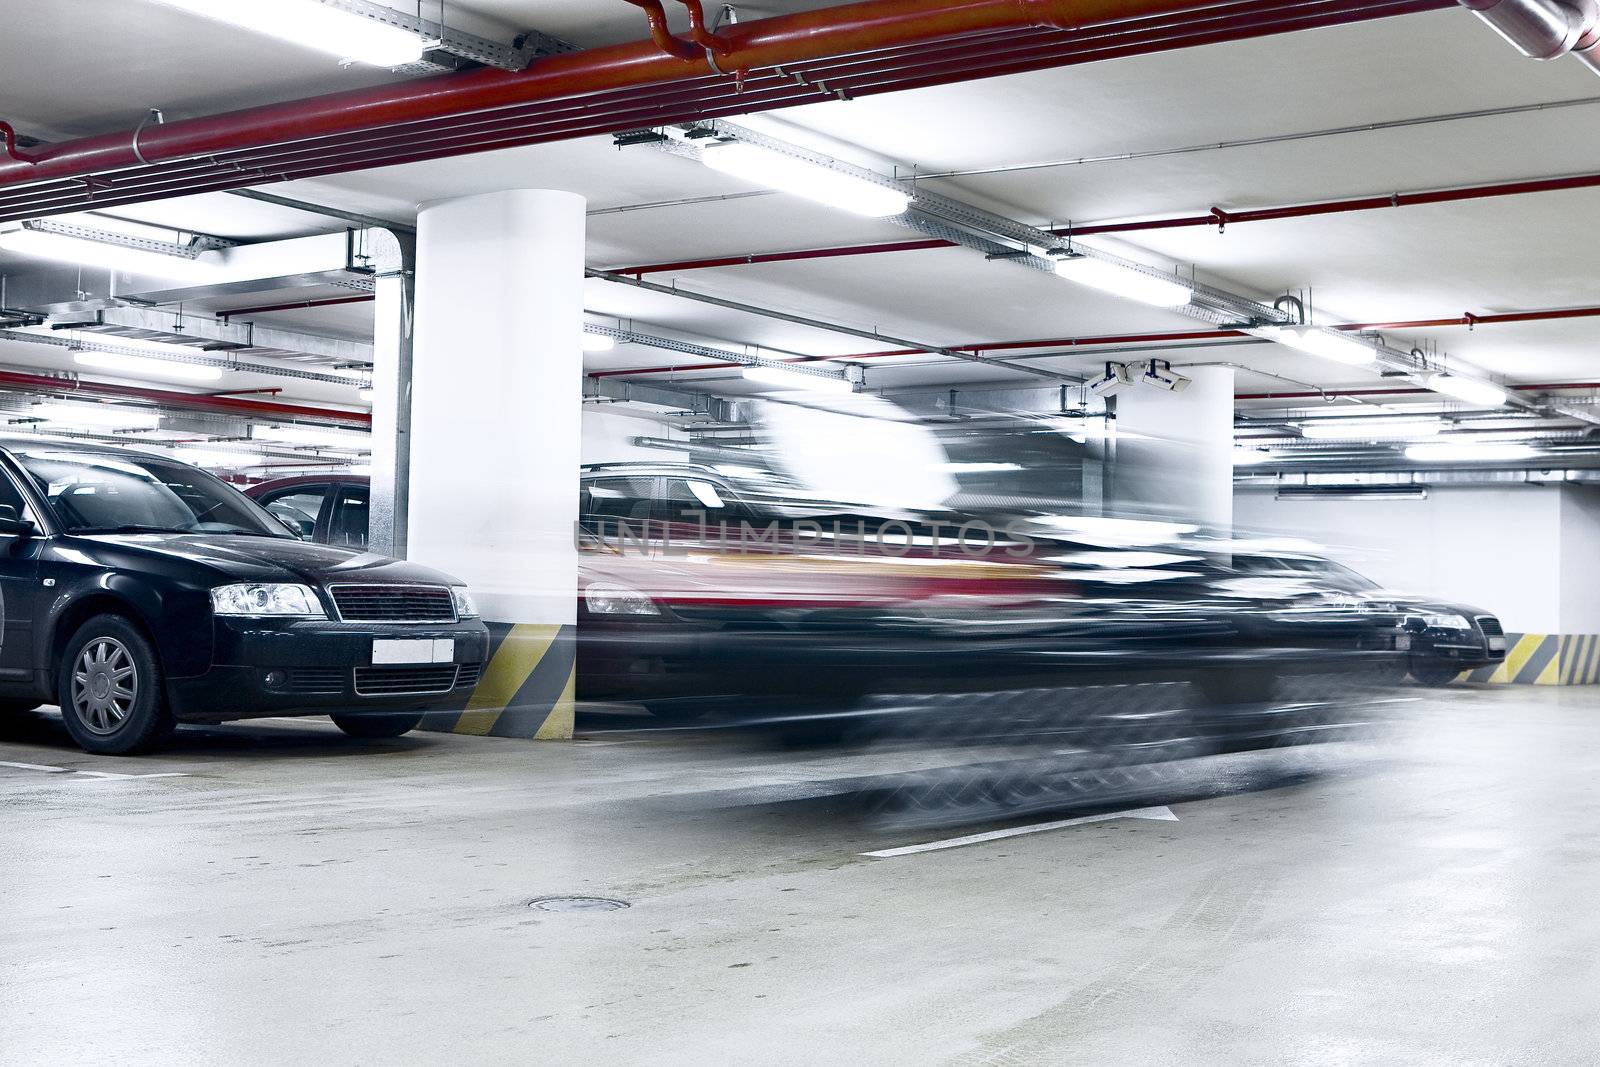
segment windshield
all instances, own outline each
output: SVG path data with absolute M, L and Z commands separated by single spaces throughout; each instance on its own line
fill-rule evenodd
M 78 534 L 155 532 L 244 534 L 260 536 L 289 537 L 288 531 L 236 490 L 201 470 L 176 462 L 132 452 L 116 454 L 51 450 L 19 452 L 16 458 L 46 498 L 52 512 L 65 532 Z

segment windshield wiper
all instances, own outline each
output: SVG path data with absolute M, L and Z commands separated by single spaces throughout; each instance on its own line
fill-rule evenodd
M 110 534 L 133 533 L 181 533 L 185 531 L 179 529 L 145 524 L 123 524 L 114 526 L 92 527 L 75 527 L 68 529 L 71 534 Z

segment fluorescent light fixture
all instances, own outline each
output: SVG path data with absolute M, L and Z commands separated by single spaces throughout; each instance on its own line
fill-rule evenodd
M 384 67 L 396 67 L 419 60 L 423 53 L 423 39 L 415 33 L 313 0 L 157 0 L 165 5 L 349 60 Z
M 616 340 L 608 335 L 592 332 L 585 330 L 582 335 L 581 341 L 582 351 L 589 353 L 605 352 L 614 349 L 616 345 Z
M 1236 447 L 1233 452 L 1233 466 L 1251 466 L 1279 458 L 1276 453 L 1261 449 Z
M 1378 352 L 1373 345 L 1338 332 L 1317 327 L 1264 327 L 1252 331 L 1263 337 L 1307 353 L 1349 365 L 1366 365 L 1377 361 Z
M 265 465 L 265 458 L 259 454 L 186 447 L 181 447 L 173 450 L 175 458 L 200 467 L 232 469 Z
M 758 145 L 734 141 L 704 147 L 700 160 L 713 170 L 768 188 L 802 197 L 834 208 L 869 217 L 891 217 L 904 213 L 910 204 L 909 195 L 894 188 L 854 175 L 838 171 L 806 159 L 790 156 Z
M 88 238 L 25 228 L 0 231 L 0 249 L 29 256 L 86 267 L 179 280 L 204 280 L 215 276 L 218 268 L 209 262 L 122 246 Z
M 1362 440 L 1398 440 L 1436 436 L 1443 428 L 1443 422 L 1435 419 L 1385 419 L 1330 418 L 1300 423 L 1299 427 L 1302 437 L 1318 440 L 1355 439 Z
M 293 424 L 275 426 L 261 425 L 252 427 L 252 439 L 282 442 L 290 444 L 351 449 L 366 449 L 370 447 L 371 434 L 328 427 Z
M 784 389 L 845 394 L 853 392 L 853 384 L 845 379 L 814 374 L 810 374 L 764 365 L 747 365 L 742 368 L 742 377 L 749 381 Z
M 1501 406 L 1507 401 L 1508 393 L 1500 387 L 1481 380 L 1448 373 L 1439 373 L 1427 379 L 1426 384 L 1430 389 L 1468 403 L 1484 406 Z
M 1159 277 L 1110 261 L 1080 254 L 1060 259 L 1055 262 L 1055 271 L 1059 277 L 1127 299 L 1158 307 L 1180 307 L 1189 304 L 1193 295 L 1192 288 L 1177 281 Z
M 80 351 L 75 353 L 74 359 L 79 365 L 121 373 L 136 377 L 152 377 L 195 382 L 218 381 L 223 375 L 222 368 L 208 365 L 176 362 L 112 352 Z
M 374 398 L 375 394 L 373 388 L 363 388 L 358 390 L 358 399 L 364 402 L 371 402 Z
M 1538 451 L 1527 444 L 1450 442 L 1411 446 L 1406 449 L 1406 458 L 1423 462 L 1493 462 L 1512 461 L 1530 458 Z
M 126 429 L 154 429 L 159 425 L 160 415 L 150 410 L 110 404 L 43 404 L 32 408 L 27 414 L 54 424 Z

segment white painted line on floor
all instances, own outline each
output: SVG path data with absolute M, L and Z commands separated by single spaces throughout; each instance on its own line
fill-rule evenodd
M 68 768 L 20 762 L 6 761 L 0 761 L 0 766 L 10 767 L 20 769 L 52 773 L 66 773 Z
M 166 778 L 185 777 L 190 775 L 180 772 L 174 772 L 139 774 L 133 774 L 93 771 L 76 771 L 77 774 L 88 777 L 94 780 L 112 780 L 121 781 Z
M 888 858 L 952 848 L 1081 825 L 1126 818 L 1166 821 L 1177 821 L 1177 817 L 1167 806 L 1159 806 L 1086 816 L 994 831 L 925 843 L 862 853 L 860 855 L 875 858 Z

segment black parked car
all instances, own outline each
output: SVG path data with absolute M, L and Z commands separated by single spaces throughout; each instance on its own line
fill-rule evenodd
M 423 712 L 476 683 L 487 653 L 487 633 L 465 588 L 447 575 L 414 564 L 297 540 L 287 527 L 235 489 L 198 469 L 167 458 L 127 449 L 31 436 L 0 435 L 0 594 L 5 622 L 0 647 L 0 708 L 20 710 L 58 702 L 72 737 L 91 753 L 122 754 L 148 749 L 179 722 L 210 723 L 270 715 L 329 714 L 346 733 L 365 737 L 398 736 L 417 725 Z
M 1461 672 L 1499 663 L 1505 659 L 1506 639 L 1499 618 L 1481 609 L 1461 604 L 1410 599 L 1383 590 L 1376 582 L 1342 564 L 1317 556 L 1302 554 L 1234 556 L 1234 568 L 1249 574 L 1308 580 L 1323 588 L 1350 595 L 1360 603 L 1378 603 L 1403 617 L 1403 626 L 1411 635 L 1409 674 L 1425 685 L 1443 685 L 1455 679 Z

